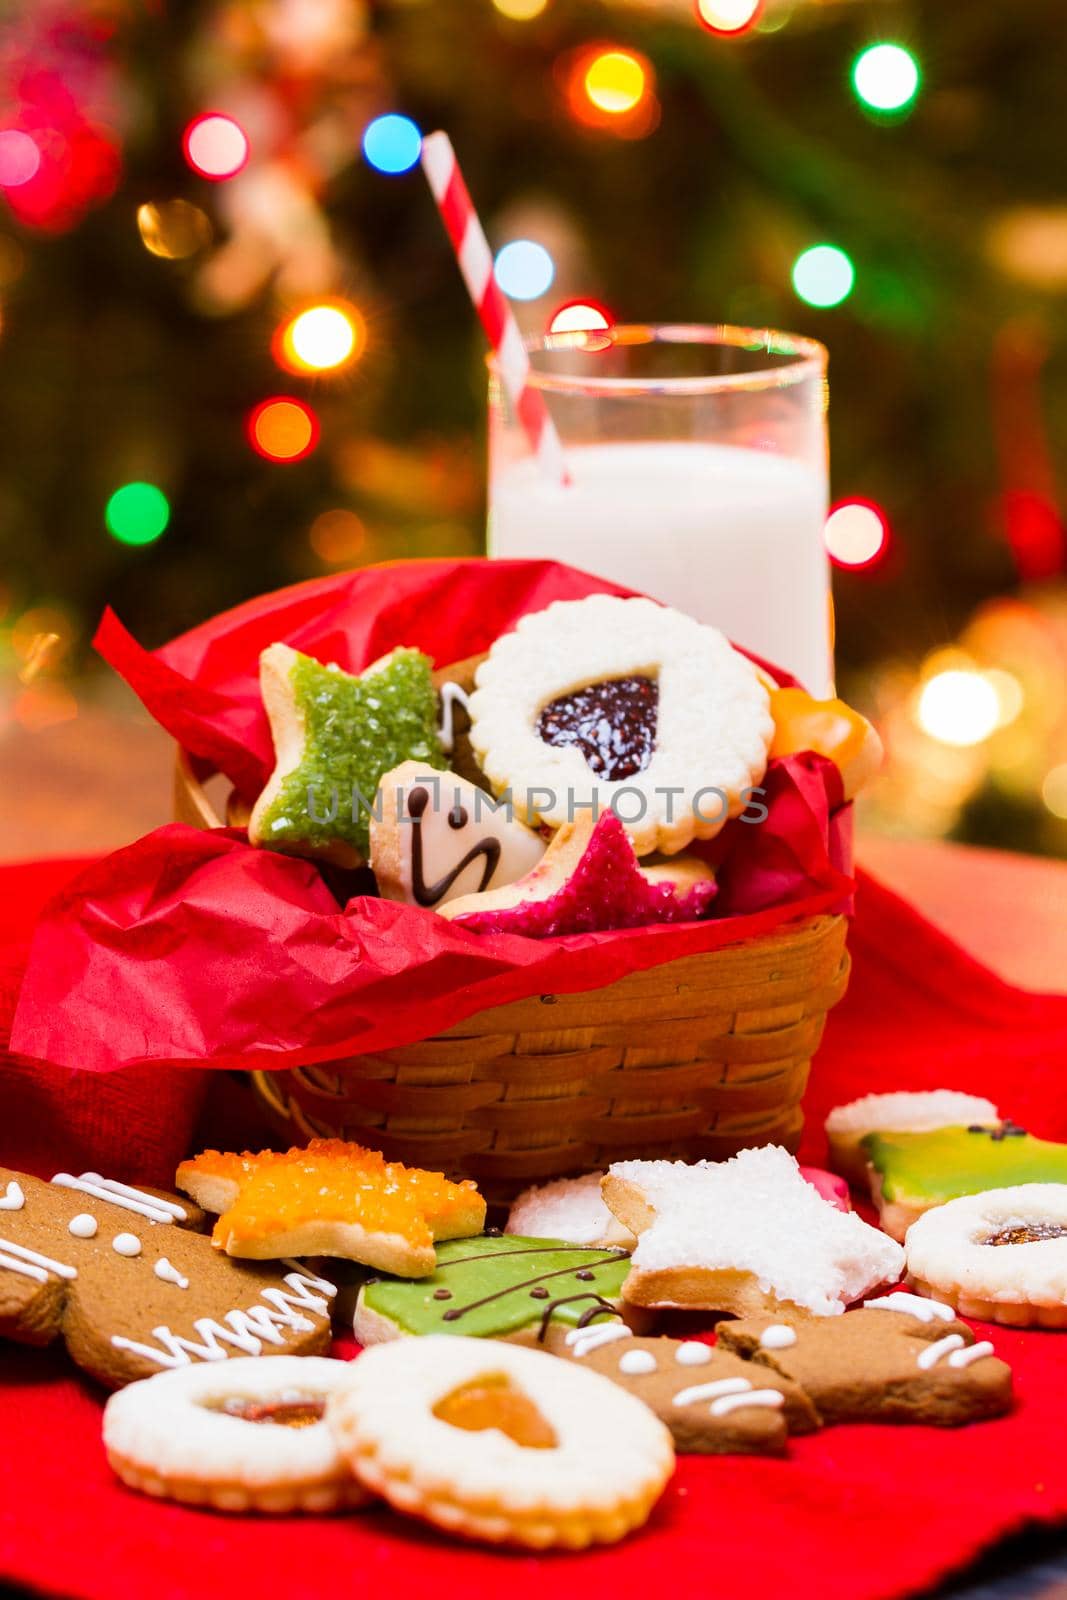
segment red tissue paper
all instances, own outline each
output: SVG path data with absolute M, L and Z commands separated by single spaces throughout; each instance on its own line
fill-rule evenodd
M 396 1047 L 442 1031 L 484 1008 L 537 994 L 584 991 L 679 957 L 710 951 L 847 902 L 853 883 L 846 871 L 848 819 L 836 767 L 821 757 L 803 755 L 772 762 L 763 781 L 766 820 L 730 823 L 705 850 L 716 865 L 719 888 L 709 920 L 535 940 L 512 934 L 474 934 L 424 909 L 359 895 L 340 903 L 315 864 L 250 846 L 238 830 L 166 826 L 87 869 L 46 906 L 35 934 L 12 1031 L 12 1052 L 94 1072 L 154 1061 L 281 1068 Z M 628 593 L 558 563 L 467 561 L 397 563 L 313 581 L 254 600 L 191 631 L 154 654 L 139 646 L 110 612 L 98 632 L 96 645 L 185 749 L 224 772 L 247 800 L 255 797 L 273 766 L 272 744 L 258 686 L 258 654 L 276 640 L 355 672 L 399 645 L 417 646 L 440 667 L 482 651 L 527 612 L 595 592 Z

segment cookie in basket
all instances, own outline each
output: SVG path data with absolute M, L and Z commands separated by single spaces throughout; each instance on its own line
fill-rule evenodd
M 992 1343 L 976 1340 L 967 1325 L 953 1319 L 916 1317 L 900 1302 L 912 1297 L 893 1295 L 831 1319 L 792 1313 L 749 1317 L 720 1325 L 719 1342 L 747 1358 L 752 1368 L 766 1367 L 797 1385 L 808 1395 L 823 1425 L 852 1422 L 920 1423 L 952 1427 L 1006 1413 L 1012 1405 L 1012 1370 L 994 1355 Z
M 958 1091 L 944 1089 L 927 1091 L 902 1091 L 867 1095 L 833 1109 L 825 1121 L 830 1166 L 860 1189 L 867 1185 L 867 1156 L 861 1141 L 872 1133 L 927 1132 L 939 1128 L 972 1124 L 999 1125 L 1001 1120 L 999 1112 L 990 1100 Z
M 93 1173 L 57 1174 L 50 1183 L 0 1168 L 0 1336 L 31 1345 L 45 1345 L 62 1336 L 75 1363 L 112 1389 L 161 1371 L 268 1352 L 310 1356 L 326 1349 L 330 1339 L 330 1304 L 336 1289 L 295 1262 L 241 1264 L 219 1254 L 203 1234 L 192 1230 L 205 1220 L 197 1207 L 151 1190 L 136 1189 Z
M 873 1197 L 879 1209 L 880 1224 L 894 1239 L 903 1240 L 910 1226 L 925 1212 L 960 1197 L 988 1190 L 1034 1183 L 1067 1183 L 1067 1144 L 1037 1139 L 1009 1121 L 940 1128 L 929 1132 L 870 1134 L 862 1140 Z
M 740 815 L 763 775 L 774 726 L 768 707 L 768 693 L 754 666 L 717 630 L 648 599 L 593 595 L 523 616 L 514 630 L 497 639 L 476 674 L 476 689 L 470 701 L 471 744 L 496 794 L 509 793 L 523 820 L 560 827 L 591 806 L 602 811 L 616 805 L 638 854 L 681 852 L 693 839 L 714 838 L 729 817 Z
M 477 1339 L 432 1337 L 394 1342 L 369 1349 L 354 1363 L 351 1382 L 328 1402 L 327 1416 L 343 1454 L 360 1483 L 397 1509 L 460 1537 L 536 1549 L 577 1548 L 616 1541 L 643 1524 L 674 1470 L 674 1452 L 670 1433 L 646 1405 L 597 1373 L 558 1360 L 544 1352 Z
M 124 1484 L 151 1495 L 228 1512 L 319 1513 L 360 1506 L 372 1498 L 353 1476 L 325 1420 L 326 1399 L 344 1388 L 351 1375 L 351 1364 L 326 1358 L 274 1356 L 231 1360 L 223 1366 L 187 1367 L 134 1383 L 110 1398 L 104 1410 L 103 1439 L 109 1463 Z
M 852 800 L 880 769 L 884 753 L 880 736 L 868 720 L 840 699 L 817 700 L 800 687 L 775 687 L 770 694 L 770 708 L 774 729 L 769 753 L 771 758 L 779 758 L 810 751 L 824 756 L 836 765 L 841 775 L 843 799 Z
M 471 1179 L 452 1183 L 441 1174 L 386 1161 L 382 1154 L 340 1140 L 320 1139 L 288 1151 L 233 1154 L 210 1150 L 179 1165 L 176 1184 L 206 1210 L 219 1214 L 213 1233 L 214 1244 L 232 1256 L 266 1260 L 291 1255 L 337 1256 L 406 1277 L 420 1277 L 435 1270 L 434 1241 L 477 1235 L 485 1223 L 486 1205 Z
M 908 1230 L 906 1244 L 908 1281 L 922 1293 L 949 1303 L 965 1315 L 1012 1326 L 1067 1327 L 1067 1183 L 1026 1183 L 957 1198 L 922 1215 Z
M 821 1316 L 835 1315 L 882 1283 L 897 1280 L 904 1264 L 902 1248 L 853 1213 L 842 1212 L 805 1181 L 794 1158 L 778 1146 L 744 1150 L 726 1162 L 637 1161 L 613 1163 L 602 1185 L 605 1200 L 616 1217 L 639 1237 L 623 1292 L 626 1300 L 640 1305 L 707 1309 L 742 1315 L 788 1307 L 802 1308 Z
M 565 1327 L 584 1326 L 615 1314 L 621 1307 L 621 1291 L 630 1267 L 625 1250 L 572 1245 L 553 1239 L 492 1234 L 436 1246 L 436 1269 L 431 1276 L 414 1281 L 383 1277 L 367 1280 L 359 1290 L 354 1323 L 355 1335 L 365 1346 L 409 1335 L 454 1334 L 534 1344 L 551 1322 Z M 648 1315 L 635 1308 L 626 1314 L 641 1324 Z
M 638 860 L 624 826 L 612 811 L 595 818 L 589 813 L 557 829 L 540 861 L 522 878 L 503 886 L 441 903 L 440 914 L 474 933 L 518 933 L 528 937 L 554 937 L 575 933 L 691 921 L 705 915 L 717 890 L 712 869 L 693 855 Z
M 695 1340 L 636 1336 L 621 1320 L 568 1329 L 557 1325 L 547 1328 L 543 1347 L 551 1353 L 584 1366 L 621 1385 L 649 1406 L 670 1430 L 678 1452 L 706 1454 L 784 1454 L 788 1432 L 811 1432 L 819 1426 L 815 1411 L 802 1389 L 774 1372 L 755 1370 L 732 1351 Z
M 417 650 L 398 648 L 355 676 L 275 642 L 260 657 L 261 690 L 274 741 L 276 765 L 250 816 L 249 842 L 294 854 L 318 857 L 344 867 L 358 867 L 368 859 L 368 817 L 381 776 L 404 760 L 416 760 L 436 770 L 448 766 L 437 733 L 438 709 L 429 659 Z

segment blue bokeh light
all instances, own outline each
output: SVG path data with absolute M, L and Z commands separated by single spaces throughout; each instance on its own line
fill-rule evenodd
M 526 301 L 537 299 L 550 288 L 555 276 L 555 266 L 550 254 L 543 246 L 532 240 L 520 239 L 506 244 L 497 254 L 495 260 L 495 276 L 500 287 L 509 298 Z
M 372 167 L 385 174 L 396 175 L 409 171 L 419 161 L 422 142 L 420 130 L 410 118 L 400 114 L 392 113 L 377 117 L 368 124 L 363 134 L 362 147 L 365 158 Z

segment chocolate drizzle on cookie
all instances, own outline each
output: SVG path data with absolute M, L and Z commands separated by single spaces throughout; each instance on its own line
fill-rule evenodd
M 536 731 L 543 743 L 559 748 L 576 747 L 594 773 L 609 781 L 631 777 L 647 769 L 653 757 L 657 732 L 659 689 L 656 680 L 647 676 L 636 675 L 592 684 L 553 699 L 541 710 Z
M 974 1124 L 968 1125 L 967 1132 L 975 1134 L 985 1134 L 994 1142 L 1001 1142 L 1008 1137 L 1023 1137 L 1027 1135 L 1027 1130 L 1006 1118 L 1001 1124 L 992 1127 L 980 1124 Z
M 412 893 L 415 903 L 423 907 L 431 907 L 439 903 L 469 865 L 483 857 L 482 877 L 476 892 L 481 893 L 487 889 L 500 861 L 501 845 L 498 840 L 488 837 L 475 843 L 449 872 L 433 883 L 426 883 L 422 831 L 422 820 L 430 800 L 429 789 L 420 785 L 412 789 L 407 800 L 407 810 L 412 823 L 413 834 L 411 851 Z M 455 830 L 461 829 L 469 820 L 465 807 L 457 805 L 449 812 L 448 825 Z
M 544 1246 L 524 1246 L 514 1250 L 478 1253 L 438 1264 L 439 1273 L 480 1260 L 496 1259 L 516 1255 L 543 1255 L 558 1256 L 561 1249 L 597 1256 L 590 1264 L 590 1269 L 614 1263 L 628 1252 L 620 1249 L 605 1250 L 553 1244 Z M 545 1273 L 541 1273 L 465 1304 L 451 1307 L 442 1314 L 442 1321 L 451 1323 L 458 1321 L 469 1312 L 501 1299 L 526 1291 L 531 1297 L 541 1299 L 550 1293 L 541 1286 L 549 1280 L 576 1275 L 573 1265 Z M 577 1299 L 592 1299 L 598 1302 L 600 1308 L 614 1312 L 615 1308 L 593 1291 L 552 1301 L 544 1309 L 543 1320 L 550 1317 L 556 1306 Z

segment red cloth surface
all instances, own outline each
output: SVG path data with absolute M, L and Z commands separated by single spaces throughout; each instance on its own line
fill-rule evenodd
M 101 1395 L 70 1372 L 61 1352 L 4 1349 L 0 1383 L 0 1577 L 80 1600 L 183 1600 L 266 1592 L 299 1595 L 340 1582 L 392 1594 L 450 1594 L 469 1600 L 543 1600 L 553 1587 L 620 1600 L 696 1590 L 761 1600 L 797 1593 L 827 1600 L 881 1600 L 921 1589 L 1028 1521 L 1067 1519 L 1067 1400 L 1063 1393 L 1064 1335 L 987 1330 L 1015 1371 L 1019 1404 L 1011 1417 L 965 1429 L 842 1427 L 791 1442 L 789 1461 L 685 1458 L 646 1530 L 616 1548 L 577 1556 L 534 1557 L 462 1547 L 383 1510 L 327 1519 L 233 1519 L 150 1501 L 122 1488 L 108 1471 L 99 1441 Z M 866 1091 L 943 1086 L 972 1089 L 995 1097 L 1003 1111 L 1048 1137 L 1067 1138 L 1067 999 L 1021 994 L 984 971 L 885 889 L 862 877 L 851 944 L 855 967 L 849 996 L 833 1015 L 812 1077 L 805 1156 L 818 1163 L 824 1152 L 818 1124 L 827 1106 Z M 154 1068 L 141 1080 L 154 1086 L 133 1122 L 137 1094 L 110 1102 L 125 1074 L 84 1078 L 85 1099 L 73 1101 L 42 1078 L 39 1106 L 57 1150 L 74 1151 L 83 1132 L 94 1165 L 106 1116 L 127 1119 L 114 1133 L 113 1175 L 148 1181 L 176 1130 L 167 1072 Z M 10 1114 L 0 1117 L 0 1158 L 15 1165 L 39 1157 L 46 1136 Z M 0 904 L 9 904 L 8 949 L 19 940 L 18 905 L 27 907 L 33 872 L 0 875 Z M 9 1081 L 0 1067 L 0 1089 L 16 1107 L 24 1080 Z

